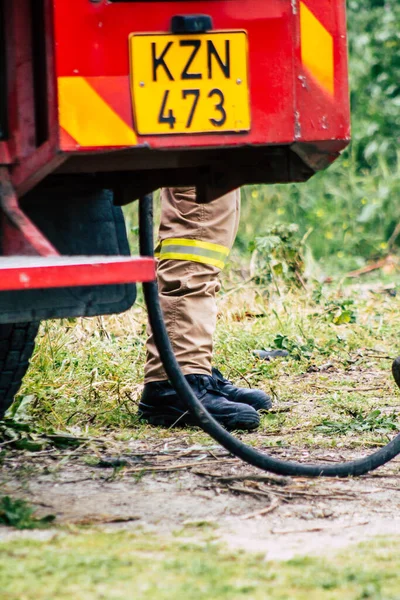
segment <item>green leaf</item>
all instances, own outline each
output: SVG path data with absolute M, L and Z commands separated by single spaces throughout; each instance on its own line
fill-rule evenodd
M 333 323 L 337 325 L 341 325 L 343 324 L 350 323 L 351 322 L 353 313 L 349 310 L 343 310 L 345 311 L 341 311 L 339 315 L 338 315 L 333 319 Z

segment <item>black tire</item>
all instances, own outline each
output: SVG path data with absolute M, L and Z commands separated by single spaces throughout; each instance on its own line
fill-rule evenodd
M 33 353 L 35 345 L 35 340 L 39 326 L 39 322 L 32 322 L 28 323 L 0 324 L 0 419 L 12 403 L 14 398 L 20 387 L 24 376 L 28 368 L 30 359 Z

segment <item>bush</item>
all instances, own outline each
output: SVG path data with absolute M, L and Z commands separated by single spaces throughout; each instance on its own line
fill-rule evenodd
M 389 241 L 400 219 L 399 195 L 400 191 L 400 154 L 398 148 L 400 136 L 400 4 L 397 0 L 349 0 L 348 12 L 353 139 L 351 146 L 329 170 L 318 174 L 307 183 L 287 186 L 249 186 L 243 193 L 243 212 L 236 247 L 243 252 L 254 238 L 264 234 L 260 229 L 260 222 L 265 230 L 279 223 L 298 223 L 301 236 L 309 232 L 308 243 L 315 257 L 329 265 L 329 270 L 345 270 L 360 267 L 367 259 L 382 256 L 396 246 L 396 240 Z

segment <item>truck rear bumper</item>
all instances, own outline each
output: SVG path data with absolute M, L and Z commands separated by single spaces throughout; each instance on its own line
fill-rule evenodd
M 125 256 L 63 256 L 41 257 L 16 256 L 0 258 L 0 291 L 28 290 L 79 286 L 108 285 L 123 284 L 137 282 L 147 282 L 155 279 L 155 269 L 154 260 L 150 258 Z
M 124 221 L 121 208 L 113 206 L 113 195 L 108 191 L 89 186 L 85 188 L 69 182 L 58 188 L 40 186 L 26 197 L 25 202 L 20 205 L 10 180 L 7 169 L 0 169 L 0 323 L 10 323 L 55 318 L 102 315 L 125 311 L 133 305 L 136 297 L 135 282 L 155 280 L 155 265 L 153 259 L 130 256 Z

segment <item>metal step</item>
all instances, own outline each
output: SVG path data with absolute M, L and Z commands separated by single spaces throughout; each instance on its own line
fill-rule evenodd
M 22 290 L 67 287 L 131 283 L 136 282 L 145 282 L 155 280 L 155 262 L 152 258 L 132 256 L 14 256 L 10 257 L 0 257 L 0 291 Z

